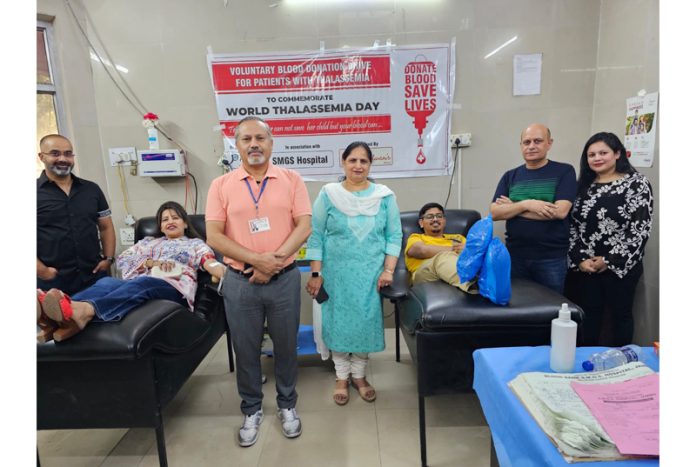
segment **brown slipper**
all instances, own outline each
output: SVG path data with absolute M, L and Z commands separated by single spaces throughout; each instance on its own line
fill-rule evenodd
M 348 380 L 336 379 L 336 385 L 333 392 L 333 400 L 337 405 L 342 406 L 347 404 L 349 400 L 349 384 Z
M 369 384 L 365 378 L 361 378 L 357 379 L 355 378 L 351 380 L 351 384 L 358 390 L 360 396 L 364 401 L 369 402 L 374 402 L 376 399 L 376 392 L 374 388 Z M 356 383 L 356 381 L 360 381 L 365 384 L 361 386 Z

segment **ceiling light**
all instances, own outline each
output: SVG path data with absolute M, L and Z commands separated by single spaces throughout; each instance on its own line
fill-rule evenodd
M 508 45 L 517 40 L 518 36 L 515 36 L 510 39 L 492 51 L 483 58 L 487 59 L 495 54 Z

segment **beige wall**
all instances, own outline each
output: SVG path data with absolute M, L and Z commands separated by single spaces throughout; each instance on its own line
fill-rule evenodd
M 603 0 L 601 7 L 592 126 L 591 132 L 606 131 L 622 134 L 626 107 L 626 98 L 635 95 L 643 88 L 649 93 L 659 91 L 659 0 Z M 655 195 L 654 206 L 653 231 L 645 252 L 644 273 L 636 292 L 634 312 L 635 326 L 634 339 L 637 343 L 647 345 L 659 339 L 659 199 L 659 136 L 660 126 L 658 109 L 658 139 L 656 143 L 655 160 L 653 168 L 638 168 L 650 181 Z
M 522 162 L 518 144 L 520 131 L 531 122 L 543 122 L 551 127 L 555 141 L 550 158 L 578 165 L 579 154 L 587 138 L 597 129 L 621 130 L 623 100 L 643 87 L 650 91 L 657 90 L 657 18 L 657 1 L 605 0 L 452 0 L 375 2 L 375 6 L 340 4 L 333 6 L 319 0 L 307 6 L 292 6 L 276 1 L 220 0 L 143 1 L 71 0 L 84 24 L 88 22 L 82 10 L 84 5 L 99 34 L 88 28 L 91 42 L 103 41 L 115 62 L 129 69 L 125 79 L 149 111 L 157 113 L 165 129 L 189 151 L 189 166 L 199 185 L 198 213 L 204 209 L 208 185 L 222 170 L 215 165 L 222 151 L 222 137 L 211 129 L 217 124 L 214 99 L 205 58 L 207 45 L 219 53 L 313 50 L 324 40 L 326 48 L 370 46 L 378 39 L 383 45 L 387 39 L 398 45 L 448 42 L 455 37 L 457 67 L 452 132 L 472 132 L 473 145 L 461 151 L 462 177 L 461 200 L 457 199 L 456 175 L 449 207 L 460 205 L 486 213 L 498 179 L 504 171 Z M 62 42 L 60 58 L 66 73 L 65 80 L 72 130 L 80 155 L 80 174 L 106 185 L 117 229 L 124 226 L 123 197 L 116 170 L 108 166 L 107 148 L 125 146 L 146 147 L 146 134 L 139 114 L 124 99 L 98 63 L 89 60 L 87 48 L 62 0 L 38 0 L 38 12 L 56 16 L 56 37 Z M 170 199 L 184 202 L 183 181 L 163 180 L 125 176 L 132 215 L 150 216 L 161 202 Z M 401 210 L 418 209 L 426 200 L 444 202 L 450 177 L 387 180 L 396 193 Z M 657 337 L 657 224 L 646 263 L 655 270 L 648 273 L 638 299 L 641 343 Z M 541 96 L 512 97 L 512 54 L 543 52 L 542 92 Z M 640 50 L 635 50 L 635 41 L 625 39 L 633 30 L 646 31 Z M 517 34 L 518 40 L 487 60 L 484 55 Z M 629 60 L 641 69 L 637 76 L 610 67 L 623 67 Z M 311 197 L 315 197 L 322 183 L 308 182 Z M 646 171 L 657 191 L 657 169 Z M 503 236 L 504 223 L 496 223 L 496 234 Z M 162 147 L 175 147 L 163 141 Z

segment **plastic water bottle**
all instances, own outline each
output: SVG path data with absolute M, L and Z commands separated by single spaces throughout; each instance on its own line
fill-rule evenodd
M 570 319 L 571 313 L 567 303 L 563 303 L 559 312 L 558 318 L 552 320 L 551 329 L 551 339 L 550 366 L 553 371 L 566 373 L 573 371 L 575 360 L 577 329 L 577 324 Z
M 600 353 L 596 353 L 590 356 L 589 359 L 582 363 L 583 368 L 587 371 L 599 371 L 614 368 L 626 364 L 630 362 L 643 361 L 642 349 L 639 346 L 631 344 L 620 348 L 612 348 Z

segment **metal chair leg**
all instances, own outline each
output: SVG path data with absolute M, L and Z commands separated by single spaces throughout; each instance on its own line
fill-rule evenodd
M 427 467 L 426 440 L 426 435 L 424 397 L 419 395 L 419 424 L 421 456 L 421 463 L 422 467 Z
M 394 302 L 394 307 L 395 332 L 396 346 L 396 362 L 400 362 L 400 319 L 398 303 Z
M 159 426 L 155 429 L 156 433 L 157 446 L 159 459 L 160 467 L 168 467 L 166 450 L 166 446 L 164 436 L 163 428 L 163 424 L 160 420 Z

